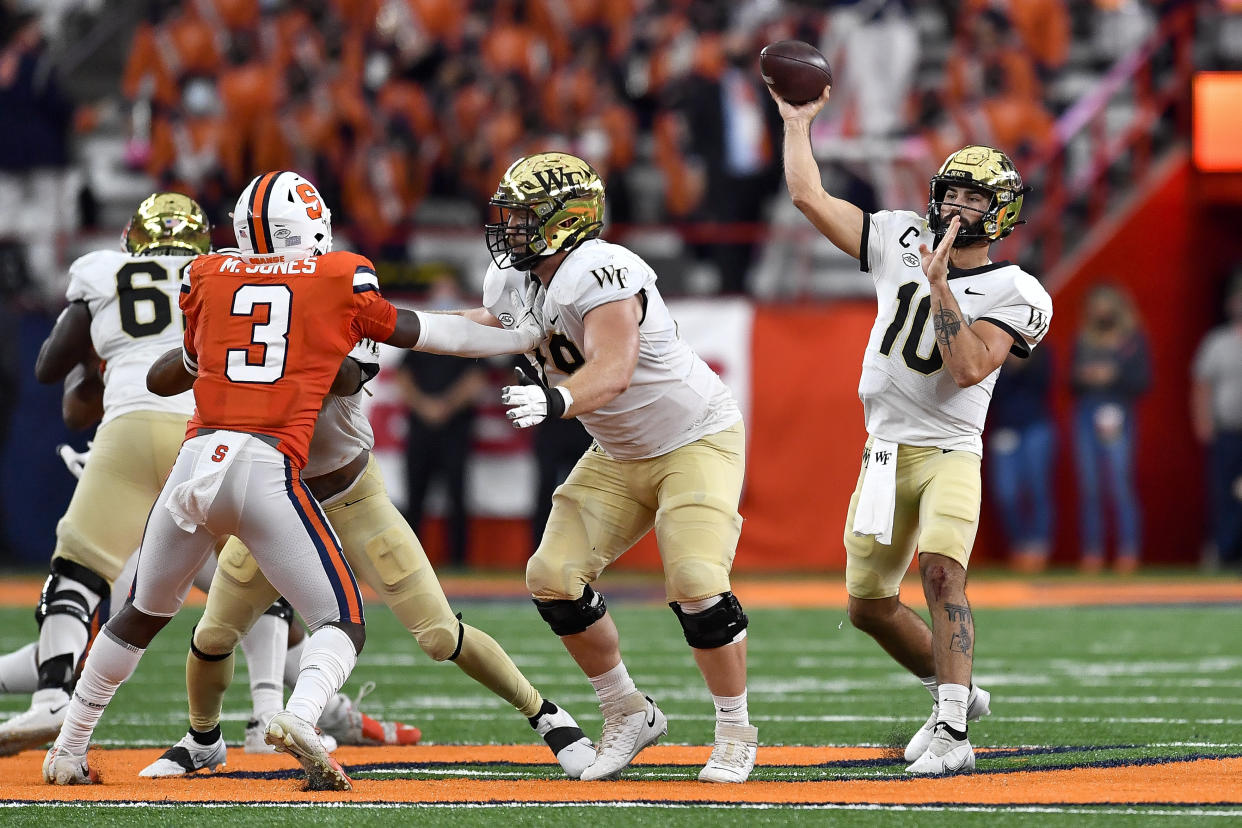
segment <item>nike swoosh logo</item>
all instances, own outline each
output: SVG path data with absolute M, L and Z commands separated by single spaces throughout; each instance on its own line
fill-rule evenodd
M 348 507 L 360 503 L 362 499 L 359 499 L 354 501 L 346 501 L 342 503 L 342 507 Z
M 654 702 L 649 701 L 650 707 L 650 713 L 649 718 L 647 722 L 647 727 L 653 727 L 655 723 L 656 719 L 655 712 L 655 707 Z
M 982 292 L 976 291 L 972 291 L 972 288 L 967 287 L 964 292 L 969 295 L 974 295 L 979 296 L 986 295 Z
M 558 315 L 553 317 L 549 320 L 549 324 L 554 325 L 559 321 L 559 313 Z
M 61 706 L 49 709 L 49 713 L 54 715 L 65 709 L 68 705 L 68 702 L 64 703 Z

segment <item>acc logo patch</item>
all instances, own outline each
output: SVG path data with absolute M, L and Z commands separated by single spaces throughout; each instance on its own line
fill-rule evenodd
M 509 312 L 502 312 L 498 317 L 499 321 L 507 328 L 512 327 L 514 323 L 514 317 Z
M 273 234 L 275 238 L 283 239 L 289 237 L 291 233 L 290 229 L 286 227 L 279 227 Z
M 907 252 L 902 255 L 902 262 L 909 267 L 918 267 L 920 264 L 920 260 L 914 253 Z

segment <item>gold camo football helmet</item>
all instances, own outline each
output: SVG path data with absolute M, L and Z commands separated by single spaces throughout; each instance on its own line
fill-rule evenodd
M 132 254 L 143 254 L 162 249 L 180 255 L 193 255 L 209 253 L 211 248 L 210 225 L 200 205 L 189 197 L 179 193 L 164 192 L 152 194 L 141 203 L 125 229 L 122 239 L 124 248 Z
M 1004 152 L 988 146 L 970 145 L 951 153 L 930 182 L 927 221 L 938 243 L 948 230 L 948 222 L 942 218 L 941 209 L 947 189 L 951 187 L 963 187 L 987 193 L 990 197 L 989 208 L 973 221 L 968 221 L 965 213 L 953 247 L 965 247 L 984 241 L 990 243 L 1005 238 L 1018 223 L 1025 193 L 1029 191 L 1011 160 Z M 963 213 L 977 211 L 966 209 Z
M 485 225 L 488 249 L 497 266 L 529 270 L 540 258 L 564 251 L 570 251 L 583 242 L 598 236 L 602 230 L 604 214 L 604 183 L 587 161 L 566 153 L 548 152 L 520 158 L 507 169 L 489 203 L 498 210 L 498 221 Z

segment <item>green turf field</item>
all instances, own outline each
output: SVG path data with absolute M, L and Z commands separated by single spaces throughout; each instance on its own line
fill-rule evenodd
M 993 691 L 992 716 L 970 727 L 973 745 L 1014 749 L 979 758 L 979 770 L 1080 766 L 1140 758 L 1164 762 L 1190 756 L 1242 756 L 1242 656 L 1237 605 L 977 611 L 976 681 Z M 839 610 L 755 610 L 750 613 L 750 710 L 763 744 L 901 746 L 928 715 L 930 699 L 918 682 L 898 668 L 868 637 L 852 629 Z M 399 719 L 421 727 L 424 744 L 535 744 L 538 740 L 523 718 L 451 665 L 431 663 L 387 611 L 379 607 L 368 614 L 368 643 L 347 690 L 373 679 L 378 687 L 362 706 L 374 715 Z M 612 601 L 631 675 L 669 714 L 668 743 L 709 744 L 714 719 L 710 702 L 671 612 L 665 608 Z M 95 736 L 101 745 L 167 747 L 185 732 L 184 659 L 191 626 L 201 610 L 190 607 L 163 632 L 106 714 Z M 600 721 L 593 692 L 528 602 L 458 602 L 468 622 L 493 634 L 543 693 L 572 711 L 591 737 L 598 736 Z M 880 810 L 631 806 L 607 809 L 607 824 L 787 824 L 792 821 L 900 825 L 926 821 L 928 808 L 886 806 Z M 270 825 L 409 821 L 405 809 L 282 810 L 264 808 L 162 809 L 110 807 L 92 811 L 91 824 L 188 824 L 190 820 Z M 1005 811 L 1005 825 L 1045 824 L 1051 818 L 1092 825 L 1242 820 L 1242 808 L 1031 808 Z M 428 824 L 543 824 L 553 820 L 594 824 L 589 807 L 534 805 L 508 808 L 422 808 L 417 819 Z M 757 767 L 753 779 L 814 780 L 901 776 L 904 765 L 899 759 L 797 767 Z M 540 778 L 554 776 L 548 766 L 464 765 L 359 772 L 355 778 Z M 225 738 L 239 743 L 249 710 L 244 665 L 241 659 L 226 705 Z M 29 609 L 0 609 L 0 649 L 9 650 L 33 638 L 36 629 Z M 57 825 L 78 821 L 79 809 L 0 809 L 0 823 Z M 691 779 L 695 768 L 646 766 L 630 770 L 627 779 Z M 997 824 L 994 809 L 956 809 L 955 825 Z M 0 713 L 25 709 L 28 699 L 0 697 Z

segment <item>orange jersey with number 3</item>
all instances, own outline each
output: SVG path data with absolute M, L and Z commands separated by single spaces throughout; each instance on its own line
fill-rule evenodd
M 198 257 L 189 268 L 179 301 L 185 317 L 184 352 L 187 367 L 198 370 L 193 388 L 196 405 L 186 436 L 193 436 L 199 427 L 245 431 L 279 438 L 279 447 L 300 468 L 304 467 L 318 412 L 345 356 L 363 337 L 383 342 L 394 333 L 397 309 L 380 295 L 374 269 L 368 259 L 348 252 L 335 252 L 288 262 L 274 256 L 217 254 Z

